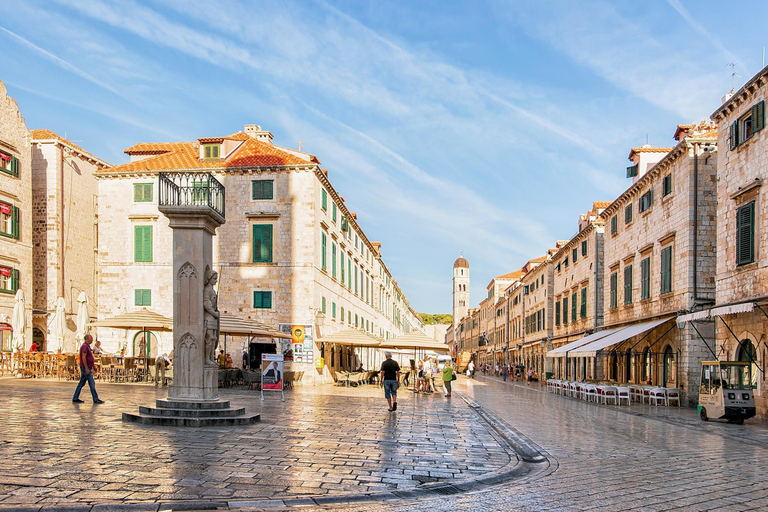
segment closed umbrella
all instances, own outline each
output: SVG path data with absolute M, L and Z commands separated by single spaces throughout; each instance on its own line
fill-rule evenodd
M 64 350 L 64 337 L 66 329 L 66 315 L 65 310 L 66 304 L 63 297 L 59 297 L 54 304 L 54 311 L 49 320 L 48 326 L 50 339 L 53 339 L 57 350 Z
M 77 327 L 76 337 L 78 341 L 84 340 L 85 335 L 88 334 L 89 329 L 88 322 L 89 324 L 88 301 L 87 295 L 85 292 L 81 292 L 77 299 L 78 304 L 77 321 L 76 323 Z
M 25 332 L 26 328 L 25 305 L 25 299 L 23 291 L 20 289 L 16 291 L 15 302 L 11 320 L 11 325 L 13 333 L 13 343 L 18 347 L 22 349 L 25 347 Z

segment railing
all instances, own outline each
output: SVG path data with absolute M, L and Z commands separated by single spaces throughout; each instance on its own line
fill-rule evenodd
M 225 187 L 209 173 L 193 172 L 186 172 L 164 173 L 160 172 L 159 177 L 159 206 L 193 206 L 208 207 L 225 217 Z

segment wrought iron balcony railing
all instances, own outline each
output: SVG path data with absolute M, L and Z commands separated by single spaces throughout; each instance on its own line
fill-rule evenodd
M 209 173 L 193 172 L 182 172 L 164 173 L 160 172 L 159 177 L 159 193 L 158 206 L 176 206 L 209 207 L 225 218 L 225 187 Z

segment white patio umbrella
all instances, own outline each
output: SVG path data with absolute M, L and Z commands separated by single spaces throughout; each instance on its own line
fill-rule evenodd
M 89 333 L 89 321 L 90 321 L 88 309 L 88 298 L 86 292 L 81 292 L 77 298 L 78 308 L 76 325 L 77 327 L 76 338 L 78 342 L 84 340 L 85 335 Z
M 21 349 L 25 349 L 25 332 L 26 328 L 25 305 L 25 299 L 23 291 L 20 289 L 16 291 L 15 302 L 11 320 L 11 325 L 13 333 L 13 344 Z
M 64 350 L 64 337 L 66 330 L 66 315 L 65 310 L 66 304 L 63 297 L 59 297 L 54 304 L 54 312 L 49 319 L 48 328 L 51 340 L 53 340 L 57 350 Z

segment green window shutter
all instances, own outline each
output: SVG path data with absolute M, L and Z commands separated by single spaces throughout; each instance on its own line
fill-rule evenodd
M 11 155 L 10 166 L 11 175 L 18 177 L 19 175 L 19 161 L 16 157 L 12 156 Z
M 323 296 L 321 302 L 321 310 L 324 315 L 326 312 L 326 297 Z
M 618 307 L 617 289 L 618 283 L 618 277 L 617 273 L 612 273 L 610 277 L 610 309 L 614 309 Z
M 578 252 L 577 248 L 574 248 L 572 251 L 572 259 L 574 263 L 576 263 L 578 258 Z
M 764 128 L 765 124 L 765 100 L 759 102 L 752 107 L 752 133 L 756 132 Z
M 577 319 L 578 303 L 577 305 L 578 299 L 578 293 L 574 292 L 571 297 L 571 317 L 572 321 L 576 321 Z
M 737 210 L 737 223 L 736 230 L 737 234 L 736 247 L 736 260 L 737 265 L 742 265 L 754 262 L 754 245 L 755 217 L 754 212 L 755 202 L 753 201 L 741 207 Z
M 271 309 L 272 305 L 272 292 L 268 291 L 254 291 L 254 300 L 253 307 L 259 309 Z
M 138 183 L 134 185 L 134 202 L 152 202 L 153 198 L 153 183 Z
M 253 262 L 265 262 L 272 263 L 273 249 L 272 245 L 273 241 L 273 225 L 253 225 Z
M 153 261 L 153 226 L 145 226 L 144 232 L 144 236 L 143 253 L 145 259 L 143 261 L 149 262 Z
M 561 304 L 558 300 L 555 304 L 555 326 L 559 326 L 560 324 Z
M 613 234 L 617 233 L 618 227 L 617 216 L 613 216 L 611 219 L 611 233 Z
M 327 270 L 327 236 L 325 232 L 321 232 L 321 252 L 322 250 L 321 259 L 321 266 L 323 270 Z
M 134 259 L 137 262 L 153 262 L 152 226 L 134 226 L 134 246 L 135 244 Z
M 21 216 L 19 208 L 15 206 L 11 206 L 11 233 L 12 238 L 16 239 L 20 239 L 20 218 Z
M 587 254 L 588 244 L 587 240 L 583 240 L 581 244 L 581 252 L 582 256 L 586 256 Z
M 323 210 L 327 210 L 327 193 L 325 189 L 321 189 L 321 205 Z
M 662 294 L 667 293 L 672 291 L 672 247 L 670 246 L 661 250 L 661 286 L 660 290 Z
M 20 271 L 17 269 L 11 269 L 10 290 L 15 293 L 20 287 Z
M 650 258 L 646 258 L 641 261 L 641 300 L 650 298 Z
M 738 145 L 738 121 L 734 121 L 731 125 L 729 131 L 729 145 L 731 150 L 735 149 Z
M 252 199 L 259 200 L 269 199 L 273 199 L 274 195 L 274 184 L 273 180 L 252 180 Z
M 332 221 L 335 222 L 337 221 L 337 207 L 335 203 L 333 203 L 332 206 Z
M 336 277 L 337 275 L 337 253 L 336 255 L 337 250 L 336 243 L 332 241 L 332 260 L 331 265 L 332 263 L 332 277 Z
M 563 323 L 564 325 L 568 323 L 568 304 L 569 300 L 568 297 L 564 297 L 562 302 L 563 306 L 562 307 Z
M 138 289 L 135 289 L 135 296 L 134 305 L 136 306 L 140 306 L 143 304 L 142 299 L 142 290 Z
M 351 258 L 348 257 L 347 260 L 348 266 L 347 283 L 348 289 L 350 289 L 351 291 L 352 285 L 352 263 Z
M 631 203 L 625 207 L 625 224 L 628 224 L 632 222 L 633 214 L 633 204 Z
M 587 289 L 586 287 L 581 289 L 581 318 L 583 319 L 587 318 Z
M 633 299 L 632 298 L 633 279 L 632 270 L 632 265 L 627 265 L 624 270 L 624 304 L 631 304 Z
M 343 250 L 340 250 L 340 267 L 341 271 L 340 278 L 341 284 L 344 285 L 345 283 L 345 258 Z

